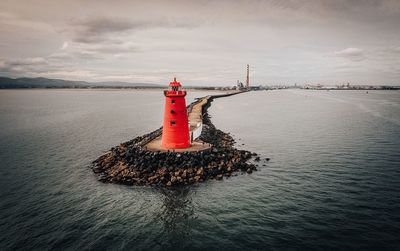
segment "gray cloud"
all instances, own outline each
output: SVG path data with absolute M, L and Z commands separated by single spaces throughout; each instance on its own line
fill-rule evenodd
M 40 57 L 37 57 L 33 58 L 24 58 L 8 60 L 4 60 L 4 59 L 0 61 L 0 66 L 3 71 L 9 70 L 10 71 L 21 71 L 37 67 L 48 66 L 48 62 L 49 61 L 44 58 Z
M 135 23 L 130 20 L 126 20 L 118 18 L 96 17 L 97 18 L 84 19 L 71 21 L 69 29 L 72 30 L 73 36 L 73 41 L 81 43 L 97 43 L 103 40 L 105 35 L 112 33 L 116 33 L 130 30 L 143 25 L 139 23 Z
M 400 60 L 400 46 L 390 46 L 392 47 L 383 48 L 385 49 L 379 50 L 380 57 L 381 56 L 384 60 L 385 58 L 392 59 L 396 59 Z
M 129 20 L 120 19 L 116 18 L 102 17 L 98 17 L 94 18 L 81 20 L 77 20 L 70 22 L 74 26 L 78 26 L 83 27 L 85 31 L 89 34 L 98 34 L 102 33 L 111 32 L 122 31 L 131 29 L 135 27 L 139 27 L 143 25 L 139 23 L 135 23 Z
M 38 71 L 42 71 L 47 68 L 49 67 L 49 62 L 45 58 L 39 57 L 35 57 L 37 58 L 24 58 L 9 60 L 5 60 L 7 59 L 0 60 L 0 73 L 1 73 L 7 76 L 11 75 L 12 76 L 16 74 L 26 74 L 27 72 Z
M 341 57 L 352 60 L 359 61 L 364 60 L 365 58 L 364 50 L 363 50 L 359 48 L 354 48 L 350 47 L 339 51 L 335 51 L 334 54 L 339 57 Z
M 119 35 L 137 30 L 155 28 L 193 28 L 197 26 L 193 21 L 185 22 L 181 22 L 178 20 L 172 20 L 171 18 L 159 19 L 152 19 L 134 20 L 126 18 L 98 16 L 89 18 L 71 20 L 67 29 L 67 32 L 72 32 L 74 41 L 81 43 L 98 43 L 104 41 L 118 43 L 118 40 L 108 36 L 119 34 Z
M 68 62 L 80 60 L 97 60 L 102 59 L 98 53 L 94 51 L 80 50 L 72 50 L 74 51 L 62 52 L 58 52 L 51 54 L 47 57 L 52 63 L 63 62 L 64 64 L 68 64 Z
M 13 60 L 6 61 L 5 63 L 11 66 L 17 66 L 34 65 L 47 65 L 48 63 L 48 62 L 45 58 L 39 57 L 35 57 L 33 58 L 13 59 Z
M 90 52 L 103 53 L 111 54 L 124 53 L 129 53 L 138 52 L 139 48 L 132 43 L 128 42 L 127 43 L 117 44 L 97 44 L 87 47 L 87 52 L 92 53 Z

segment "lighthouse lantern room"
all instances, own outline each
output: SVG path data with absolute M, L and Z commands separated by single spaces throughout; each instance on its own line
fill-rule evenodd
M 181 89 L 182 87 L 180 83 L 176 81 L 174 77 L 174 81 L 169 84 L 169 90 L 164 90 L 165 100 L 165 106 L 163 127 L 162 138 L 162 148 L 167 149 L 186 148 L 190 147 L 189 127 L 188 118 L 185 99 L 186 91 Z

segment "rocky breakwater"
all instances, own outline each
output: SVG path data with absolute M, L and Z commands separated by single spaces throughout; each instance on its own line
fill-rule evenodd
M 155 131 L 121 144 L 113 148 L 92 163 L 92 169 L 98 176 L 101 181 L 111 183 L 119 183 L 129 185 L 141 185 L 168 186 L 188 185 L 211 179 L 223 180 L 221 179 L 232 176 L 236 172 L 244 172 L 251 173 L 257 170 L 256 162 L 261 161 L 257 154 L 243 150 L 239 150 L 233 147 L 235 141 L 229 134 L 215 128 L 210 119 L 207 110 L 214 97 L 210 97 L 207 103 L 203 108 L 203 129 L 200 139 L 204 142 L 211 143 L 212 147 L 206 150 L 197 152 L 163 152 L 159 151 L 155 152 L 146 150 L 145 146 L 148 142 L 161 134 L 161 128 Z M 249 159 L 254 159 L 253 163 L 249 163 Z

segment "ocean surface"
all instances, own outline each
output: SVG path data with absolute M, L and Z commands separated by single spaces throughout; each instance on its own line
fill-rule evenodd
M 183 250 L 368 250 L 400 250 L 400 91 L 328 91 L 285 90 L 252 92 L 215 100 L 209 110 L 216 127 L 233 135 L 237 142 L 236 147 L 256 152 L 263 158 L 271 158 L 270 162 L 259 161 L 259 171 L 250 174 L 241 174 L 222 181 L 209 181 L 190 187 L 166 190 L 147 187 L 132 187 L 100 183 L 89 168 L 90 162 L 115 145 L 156 129 L 162 124 L 163 96 L 160 90 L 0 90 L 0 250 Z M 187 98 L 188 102 L 213 92 L 190 92 Z

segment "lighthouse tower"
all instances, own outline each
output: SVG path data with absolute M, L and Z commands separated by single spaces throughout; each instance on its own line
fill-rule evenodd
M 164 90 L 165 100 L 165 107 L 163 127 L 162 138 L 162 148 L 167 149 L 186 148 L 190 147 L 189 129 L 188 118 L 185 99 L 186 91 L 181 90 L 181 85 L 174 77 L 174 81 L 169 84 L 169 90 Z

